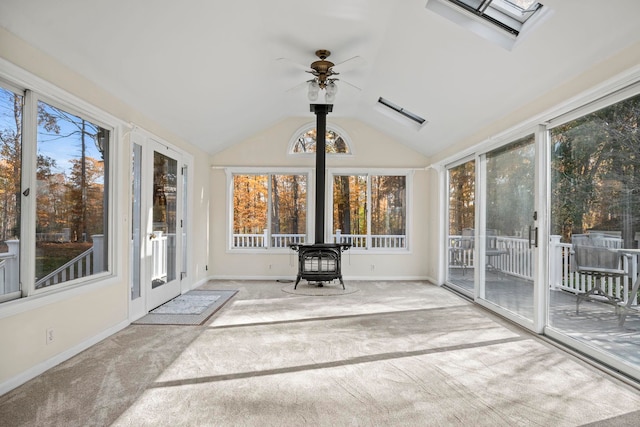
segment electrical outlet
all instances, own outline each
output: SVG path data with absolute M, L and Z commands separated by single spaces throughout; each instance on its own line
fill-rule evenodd
M 53 328 L 50 328 L 46 330 L 46 344 L 48 345 L 54 342 L 55 337 L 54 330 Z
M 371 271 L 374 271 L 375 269 L 375 265 L 373 264 L 371 264 Z

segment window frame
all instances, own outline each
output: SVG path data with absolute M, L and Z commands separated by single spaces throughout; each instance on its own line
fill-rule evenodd
M 316 154 L 315 152 L 293 152 L 294 148 L 300 136 L 305 133 L 316 128 L 316 122 L 309 122 L 296 130 L 289 141 L 287 149 L 287 156 L 298 157 L 303 157 L 314 158 Z M 329 157 L 346 157 L 355 156 L 354 147 L 348 134 L 343 129 L 336 125 L 328 122 L 327 127 L 327 131 L 331 131 L 341 136 L 347 147 L 348 151 L 347 153 L 324 153 Z
M 126 123 L 91 104 L 1 58 L 0 59 L 0 84 L 4 88 L 19 93 L 23 93 L 22 158 L 21 193 L 30 188 L 31 197 L 22 195 L 21 210 L 20 253 L 20 295 L 16 298 L 0 302 L 0 318 L 19 313 L 56 301 L 63 300 L 85 292 L 120 281 L 120 265 L 114 254 L 114 249 L 121 240 L 121 228 L 116 222 L 123 203 L 115 197 L 121 178 L 116 175 L 116 165 L 121 157 L 121 138 L 122 130 L 129 127 Z M 37 165 L 37 110 L 38 100 L 84 119 L 109 131 L 108 151 L 106 150 L 105 186 L 106 214 L 105 230 L 106 262 L 105 271 L 38 289 L 35 288 L 36 197 L 35 197 Z
M 508 8 L 500 6 L 487 8 L 512 20 L 520 25 L 519 29 L 514 29 L 485 13 L 479 11 L 459 0 L 428 0 L 425 8 L 456 24 L 473 32 L 477 35 L 510 51 L 538 26 L 553 14 L 552 10 L 542 3 L 531 16 L 523 22 L 509 14 Z M 480 6 L 485 2 L 479 0 Z M 509 1 L 496 0 L 505 3 Z
M 312 196 L 315 190 L 312 168 L 300 168 L 284 167 L 278 168 L 268 167 L 264 168 L 254 167 L 229 167 L 225 169 L 227 184 L 226 196 L 227 214 L 227 240 L 226 249 L 227 253 L 243 253 L 247 254 L 252 253 L 256 254 L 273 253 L 287 253 L 291 250 L 288 248 L 274 247 L 270 246 L 271 234 L 271 217 L 269 214 L 271 203 L 271 181 L 270 177 L 273 175 L 306 175 L 307 185 L 306 202 L 307 210 L 307 215 L 305 227 L 305 240 L 309 242 L 313 225 L 313 217 L 308 214 L 314 211 L 315 207 Z M 267 199 L 267 220 L 266 229 L 268 229 L 269 243 L 266 247 L 237 247 L 233 245 L 234 225 L 234 175 L 266 175 L 268 184 Z
M 327 172 L 327 193 L 328 193 L 326 222 L 325 226 L 331 242 L 334 238 L 333 227 L 333 206 L 334 202 L 333 193 L 334 176 L 366 176 L 367 186 L 366 192 L 367 214 L 367 222 L 366 247 L 351 247 L 350 252 L 357 253 L 396 254 L 407 254 L 412 253 L 411 235 L 413 220 L 412 210 L 413 198 L 413 183 L 414 169 L 394 168 L 390 169 L 382 168 L 329 168 Z M 372 247 L 372 241 L 371 218 L 372 214 L 371 203 L 371 176 L 405 176 L 405 197 L 406 203 L 405 222 L 406 226 L 405 233 L 405 246 L 398 248 L 382 248 Z

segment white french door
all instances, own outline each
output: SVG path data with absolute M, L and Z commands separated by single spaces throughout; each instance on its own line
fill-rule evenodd
M 131 295 L 130 318 L 135 319 L 182 293 L 181 279 L 184 275 L 185 230 L 183 217 L 185 209 L 186 183 L 183 173 L 186 169 L 183 157 L 179 152 L 148 138 L 132 137 L 132 213 L 131 246 L 132 259 L 131 266 Z
M 152 163 L 150 170 L 151 176 L 145 189 L 147 202 L 146 217 L 146 230 L 147 276 L 145 285 L 148 291 L 147 296 L 147 310 L 152 309 L 180 294 L 181 249 L 182 197 L 182 164 L 180 154 L 160 144 L 154 142 L 149 145 L 150 152 L 149 159 Z

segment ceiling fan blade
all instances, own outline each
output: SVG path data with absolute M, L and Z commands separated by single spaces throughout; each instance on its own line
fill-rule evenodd
M 342 79 L 340 79 L 339 82 L 347 85 L 350 86 L 355 89 L 359 91 L 363 90 L 359 87 L 354 85 L 355 84 L 349 83 L 349 82 Z
M 294 61 L 290 60 L 291 59 L 280 57 L 282 58 L 276 58 L 277 62 L 286 66 L 290 66 L 298 69 L 306 71 L 310 70 L 310 67 L 306 65 L 303 65 Z
M 358 56 L 353 57 L 334 65 L 335 69 L 336 68 L 341 72 L 347 71 L 361 66 L 365 65 L 365 61 L 362 57 Z
M 304 81 L 286 90 L 285 92 L 291 92 L 296 91 L 308 85 L 308 81 Z

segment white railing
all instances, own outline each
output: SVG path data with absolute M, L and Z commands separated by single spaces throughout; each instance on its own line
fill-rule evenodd
M 268 229 L 266 229 L 260 234 L 233 234 L 233 239 L 232 246 L 235 248 L 265 248 L 269 247 L 274 248 L 288 248 L 290 244 L 304 244 L 306 241 L 306 234 L 277 233 L 269 235 Z M 271 241 L 271 245 L 267 246 L 268 241 Z
M 268 230 L 266 230 L 260 234 L 233 234 L 233 238 L 232 247 L 237 248 L 266 248 L 266 244 L 268 241 Z
M 560 243 L 560 236 L 551 236 L 549 251 L 550 285 L 550 289 L 560 289 L 577 294 L 587 292 L 592 286 L 592 277 L 574 272 L 571 267 L 572 245 L 568 243 Z M 529 280 L 533 280 L 533 249 L 529 247 L 528 239 L 499 236 L 496 239 L 496 248 L 506 250 L 504 254 L 491 257 L 491 265 L 504 274 Z M 625 304 L 629 297 L 629 292 L 638 273 L 638 256 L 624 257 L 624 268 L 628 275 L 618 279 L 608 279 L 606 290 L 609 295 L 621 299 Z M 450 269 L 474 268 L 473 248 L 461 249 L 462 236 L 452 234 L 449 238 L 448 264 Z M 621 248 L 622 242 L 620 238 L 612 237 L 598 237 L 606 247 L 615 248 Z M 632 296 L 633 300 L 632 304 L 637 305 L 638 301 L 637 296 Z
M 283 233 L 270 235 L 266 229 L 260 234 L 233 234 L 233 238 L 232 247 L 237 248 L 286 248 L 291 244 L 304 244 L 306 241 L 306 234 L 289 234 Z M 406 248 L 406 235 L 371 235 L 369 244 L 367 235 L 351 234 L 343 234 L 340 230 L 336 230 L 336 232 L 332 237 L 334 243 L 349 243 L 355 248 L 363 248 L 402 249 Z M 267 246 L 269 240 L 271 245 Z
M 288 248 L 290 244 L 304 244 L 306 241 L 306 234 L 271 234 L 271 247 L 276 248 Z
M 550 258 L 556 261 L 550 264 L 550 287 L 553 289 L 560 289 L 577 294 L 586 292 L 592 288 L 594 279 L 590 276 L 577 273 L 572 268 L 572 245 L 568 243 L 560 243 L 560 236 L 551 236 L 550 253 Z M 634 255 L 627 257 L 622 257 L 623 261 L 623 268 L 628 274 L 620 278 L 612 278 L 606 279 L 603 289 L 608 295 L 619 299 L 625 303 L 628 301 L 630 290 L 637 275 L 638 271 L 638 257 Z M 609 241 L 613 248 L 621 248 L 621 239 L 620 242 Z M 638 300 L 637 295 L 633 295 L 632 305 L 638 305 Z
M 8 248 L 7 253 L 0 253 L 0 296 L 20 291 L 19 278 L 19 240 L 9 240 L 5 242 Z
M 339 228 L 333 236 L 333 243 L 350 243 L 355 248 L 365 248 L 369 247 L 373 248 L 394 249 L 402 249 L 406 248 L 406 235 L 371 235 L 371 244 L 367 245 L 367 235 L 353 234 L 343 234 Z
M 37 280 L 35 286 L 38 289 L 61 283 L 78 278 L 84 277 L 92 274 L 93 257 L 94 253 L 94 248 L 92 247 L 87 250 L 44 277 Z
M 35 288 L 38 289 L 75 279 L 85 277 L 100 272 L 104 271 L 104 235 L 92 235 L 93 246 L 87 250 L 66 263 L 52 272 L 41 278 L 36 280 Z
M 167 276 L 168 242 L 168 236 L 161 231 L 154 231 L 151 240 L 152 265 L 151 280 L 153 282 L 157 280 L 166 280 Z

